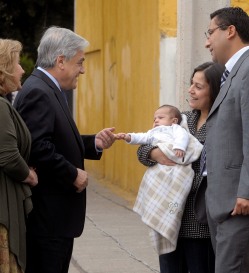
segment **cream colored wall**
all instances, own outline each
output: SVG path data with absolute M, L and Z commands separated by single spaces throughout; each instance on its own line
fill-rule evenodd
M 178 7 L 177 12 L 178 22 L 176 60 L 176 104 L 183 110 L 188 108 L 188 104 L 186 100 L 189 97 L 187 92 L 189 85 L 189 79 L 194 68 L 201 63 L 212 60 L 210 53 L 205 47 L 205 38 L 204 33 L 208 28 L 210 21 L 210 14 L 216 10 L 225 7 L 234 6 L 238 6 L 249 12 L 249 0 L 202 0 L 198 1 L 194 0 L 185 0 L 183 1 L 178 1 Z
M 189 96 L 188 94 L 188 90 L 190 82 L 190 77 L 195 67 L 204 62 L 211 61 L 210 51 L 205 48 L 206 39 L 204 33 L 208 28 L 210 21 L 210 13 L 220 8 L 230 5 L 230 0 L 202 0 L 198 1 L 194 0 L 185 0 L 183 1 L 178 1 L 178 9 L 177 11 L 178 23 L 176 61 L 176 103 L 182 111 L 190 108 L 189 107 L 187 100 Z
M 177 0 L 172 1 L 164 0 L 159 0 L 159 16 L 160 38 L 160 87 L 159 104 L 171 104 L 177 106 L 176 99 L 176 59 L 177 37 L 176 39 L 177 31 Z
M 158 0 L 75 0 L 75 28 L 76 32 L 88 39 L 92 45 L 87 49 L 86 60 L 86 74 L 81 77 L 78 88 L 75 92 L 76 120 L 81 133 L 88 134 L 94 133 L 105 127 L 115 126 L 117 132 L 142 131 L 150 129 L 152 125 L 154 111 L 159 106 L 159 46 L 160 38 L 159 23 Z M 97 162 L 89 161 L 86 165 L 86 170 L 97 177 L 118 185 L 125 190 L 136 193 L 143 174 L 146 168 L 137 161 L 136 153 L 138 146 L 132 146 L 120 141 L 113 145 L 109 150 L 105 151 L 101 160 Z

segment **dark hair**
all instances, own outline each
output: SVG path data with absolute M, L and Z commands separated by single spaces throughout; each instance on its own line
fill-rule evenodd
M 238 7 L 226 7 L 228 8 L 223 8 L 216 11 L 210 14 L 210 18 L 212 19 L 216 17 L 217 21 L 216 20 L 217 25 L 225 25 L 220 27 L 220 29 L 225 30 L 228 26 L 232 25 L 235 26 L 237 32 L 243 43 L 248 43 L 249 41 L 249 17 L 246 12 L 242 9 Z
M 161 106 L 157 109 L 164 108 L 168 108 L 173 117 L 176 117 L 178 120 L 178 122 L 176 123 L 180 124 L 182 120 L 182 118 L 181 113 L 177 107 L 170 105 L 168 105 L 166 104 Z
M 191 77 L 191 82 L 193 78 L 195 73 L 198 72 L 204 72 L 204 75 L 206 80 L 209 85 L 210 91 L 210 110 L 220 90 L 221 78 L 223 73 L 225 69 L 225 67 L 217 63 L 211 62 L 206 62 L 200 65 L 195 68 Z

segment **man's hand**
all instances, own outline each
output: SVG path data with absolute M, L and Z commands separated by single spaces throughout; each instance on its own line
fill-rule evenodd
M 249 201 L 248 199 L 238 198 L 237 199 L 233 212 L 231 214 L 232 216 L 239 215 L 249 215 Z
M 88 184 L 88 175 L 86 171 L 82 170 L 77 168 L 78 174 L 75 181 L 74 181 L 73 185 L 75 186 L 77 194 L 78 193 L 82 192 L 87 186 Z
M 176 164 L 176 163 L 168 158 L 159 148 L 156 148 L 152 150 L 150 154 L 150 159 L 151 159 L 159 163 L 160 164 L 170 166 L 175 166 Z
M 106 149 L 110 147 L 114 143 L 115 139 L 115 137 L 113 133 L 111 132 L 114 132 L 115 128 L 106 128 L 104 129 L 98 133 L 96 135 L 95 139 L 96 147 L 100 149 Z

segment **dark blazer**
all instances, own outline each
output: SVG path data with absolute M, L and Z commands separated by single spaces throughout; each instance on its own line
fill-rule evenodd
M 77 172 L 76 168 L 84 169 L 84 159 L 100 159 L 102 153 L 97 153 L 95 147 L 95 135 L 83 136 L 80 135 L 64 98 L 61 92 L 56 85 L 46 74 L 36 68 L 31 75 L 25 82 L 22 89 L 16 97 L 14 105 L 17 110 L 22 117 L 31 132 L 32 142 L 30 160 L 30 165 L 36 168 L 40 184 L 32 189 L 32 197 L 34 208 L 28 220 L 28 231 L 44 236 L 60 236 L 72 238 L 81 235 L 84 226 L 86 202 L 86 189 L 81 193 L 76 193 L 73 183 L 77 176 Z
M 210 215 L 217 222 L 222 222 L 230 215 L 235 205 L 237 197 L 249 199 L 249 50 L 247 50 L 236 63 L 230 73 L 225 83 L 222 87 L 210 111 L 207 121 L 207 137 L 206 141 L 207 147 L 207 157 L 208 185 L 206 195 L 206 201 Z

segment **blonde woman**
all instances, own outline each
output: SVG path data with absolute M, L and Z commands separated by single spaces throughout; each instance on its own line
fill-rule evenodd
M 25 218 L 32 209 L 30 186 L 35 186 L 38 182 L 37 176 L 34 170 L 27 165 L 31 143 L 31 139 L 30 134 L 25 124 L 17 112 L 5 97 L 12 92 L 21 89 L 21 78 L 24 71 L 19 63 L 20 53 L 22 49 L 21 43 L 14 40 L 0 39 L 0 273 L 19 273 L 25 271 L 26 261 L 26 240 L 25 235 L 26 231 L 25 222 Z

